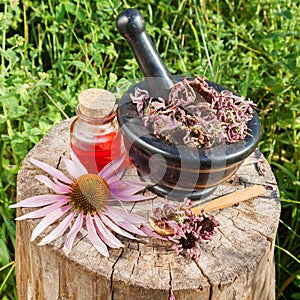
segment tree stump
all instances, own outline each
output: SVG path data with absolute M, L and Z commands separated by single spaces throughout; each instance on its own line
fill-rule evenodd
M 168 299 L 172 287 L 176 300 L 223 299 L 255 299 L 260 300 L 275 299 L 275 284 L 274 247 L 280 212 L 280 202 L 276 181 L 267 162 L 257 149 L 243 164 L 235 175 L 217 188 L 213 194 L 200 202 L 255 184 L 261 184 L 268 187 L 267 192 L 262 196 L 243 202 L 236 206 L 213 212 L 220 225 L 217 233 L 209 242 L 202 244 L 201 261 L 197 263 L 182 255 L 176 255 L 169 242 L 144 238 L 138 241 L 122 240 L 126 247 L 119 249 L 110 249 L 110 258 L 101 256 L 82 232 L 82 236 L 77 238 L 70 255 L 66 255 L 63 250 L 64 236 L 46 246 L 36 245 L 43 236 L 30 243 L 31 232 L 40 220 L 29 220 L 17 221 L 16 248 L 16 274 L 19 299 L 68 299 L 86 300 L 105 299 L 125 300 L 130 299 Z M 71 120 L 66 120 L 52 129 L 45 138 L 33 148 L 25 159 L 17 180 L 17 202 L 34 195 L 49 193 L 48 189 L 33 177 L 43 172 L 29 163 L 29 157 L 34 157 L 55 167 L 61 169 L 60 158 L 69 149 L 69 127 Z M 131 210 L 147 217 L 151 208 L 163 199 L 157 197 L 153 200 L 134 205 Z M 29 209 L 18 209 L 17 215 L 25 214 Z M 138 179 L 135 172 L 126 176 Z

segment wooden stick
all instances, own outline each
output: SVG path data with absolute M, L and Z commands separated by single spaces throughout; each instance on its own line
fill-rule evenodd
M 199 206 L 192 208 L 192 212 L 195 214 L 200 214 L 203 209 L 205 213 L 206 212 L 209 212 L 227 207 L 252 198 L 256 197 L 265 193 L 266 192 L 265 188 L 261 185 L 256 185 L 254 186 L 245 188 L 245 189 L 235 191 L 235 192 L 219 197 L 209 202 Z
M 256 197 L 265 193 L 266 192 L 265 188 L 261 185 L 258 185 L 250 187 L 240 190 L 239 190 L 217 198 L 209 202 L 199 206 L 192 208 L 192 212 L 197 215 L 197 214 L 201 214 L 201 211 L 208 212 L 224 208 L 252 198 Z M 172 235 L 174 232 L 173 228 L 166 223 L 159 222 L 158 224 L 157 220 L 153 220 L 150 216 L 149 223 L 152 228 L 156 232 L 161 235 Z

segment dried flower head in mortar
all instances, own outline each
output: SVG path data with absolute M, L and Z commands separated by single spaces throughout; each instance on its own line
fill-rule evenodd
M 239 96 L 235 95 L 230 91 L 226 90 L 219 92 L 207 84 L 204 77 L 197 76 L 192 80 L 184 79 L 173 86 L 168 99 L 150 97 L 148 91 L 136 88 L 134 95 L 131 95 L 132 102 L 136 104 L 138 114 L 142 119 L 142 123 L 157 137 L 173 144 L 185 144 L 190 147 L 205 148 L 211 147 L 215 144 L 226 143 L 234 143 L 246 138 L 247 134 L 251 134 L 247 126 L 247 122 L 252 119 L 254 112 L 254 103 Z
M 199 215 L 195 215 L 192 211 L 193 202 L 189 199 L 185 198 L 182 204 L 176 204 L 169 202 L 165 203 L 163 207 L 154 208 L 150 217 L 154 220 L 157 226 L 168 226 L 172 228 L 175 233 L 167 238 L 174 243 L 173 248 L 177 254 L 186 252 L 189 257 L 195 261 L 199 261 L 201 253 L 200 244 L 205 240 L 210 240 L 213 235 L 217 233 L 216 229 L 220 224 L 214 217 L 214 216 L 203 212 Z

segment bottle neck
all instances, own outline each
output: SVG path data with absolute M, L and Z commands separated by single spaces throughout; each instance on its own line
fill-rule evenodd
M 91 117 L 83 114 L 80 109 L 80 104 L 78 104 L 75 110 L 77 117 L 78 118 L 83 122 L 95 125 L 100 125 L 107 124 L 113 121 L 116 116 L 116 109 L 114 108 L 110 114 L 104 117 Z

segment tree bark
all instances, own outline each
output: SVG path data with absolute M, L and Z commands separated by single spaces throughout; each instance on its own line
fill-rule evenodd
M 117 300 L 134 299 L 168 299 L 171 287 L 177 300 L 221 299 L 244 299 L 271 300 L 275 299 L 274 245 L 280 214 L 280 202 L 276 181 L 266 160 L 257 149 L 242 165 L 235 175 L 217 188 L 214 193 L 201 202 L 255 184 L 265 185 L 268 189 L 264 195 L 241 203 L 237 206 L 226 208 L 212 213 L 221 224 L 216 235 L 209 242 L 201 244 L 202 252 L 200 261 L 197 263 L 182 255 L 177 256 L 171 248 L 170 242 L 144 238 L 137 241 L 122 239 L 125 247 L 121 249 L 109 249 L 110 257 L 106 258 L 100 255 L 85 236 L 85 231 L 77 238 L 70 254 L 66 255 L 62 250 L 65 236 L 44 247 L 36 245 L 47 232 L 43 234 L 35 242 L 30 242 L 31 232 L 40 220 L 31 220 L 17 221 L 16 250 L 16 274 L 19 299 L 59 299 L 76 300 L 113 299 Z M 71 120 L 66 120 L 52 129 L 45 138 L 33 148 L 25 159 L 17 180 L 17 202 L 34 195 L 50 193 L 48 189 L 33 177 L 44 172 L 31 165 L 28 158 L 33 157 L 65 171 L 60 161 L 60 156 L 69 152 L 69 128 Z M 151 208 L 164 200 L 157 197 L 153 200 L 134 205 L 131 210 L 147 217 Z M 126 176 L 131 179 L 139 180 L 133 169 Z M 21 215 L 29 211 L 29 209 L 18 209 L 17 214 Z

